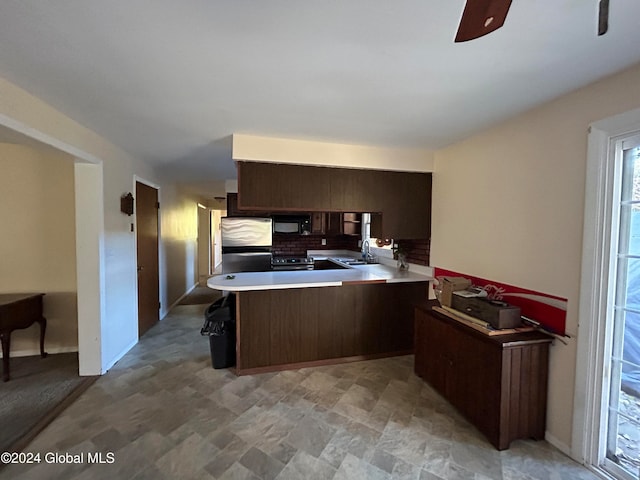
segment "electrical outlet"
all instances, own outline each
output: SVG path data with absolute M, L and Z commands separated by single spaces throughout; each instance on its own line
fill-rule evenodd
M 327 243 L 325 238 L 321 239 L 321 245 L 326 246 Z

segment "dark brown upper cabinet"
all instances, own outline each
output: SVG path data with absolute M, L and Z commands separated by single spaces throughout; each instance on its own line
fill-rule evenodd
M 242 216 L 255 217 L 267 217 L 271 215 L 270 211 L 259 210 L 250 210 L 242 209 L 242 210 L 238 208 L 238 193 L 227 193 L 227 217 L 238 217 Z
M 381 214 L 372 214 L 371 223 L 371 236 L 375 238 L 416 239 L 429 239 L 431 235 L 431 201 L 432 179 L 431 174 L 398 172 L 387 172 L 385 192 L 385 204 Z
M 410 239 L 430 239 L 431 207 L 431 173 L 425 173 L 307 166 L 303 165 L 251 162 L 238 162 L 238 210 L 328 212 L 374 212 L 371 236 L 381 238 Z
M 331 201 L 331 211 L 354 212 L 362 212 L 381 211 L 383 206 L 383 199 L 381 198 L 380 191 L 382 172 L 379 171 L 360 169 L 333 168 L 330 177 Z
M 342 215 L 338 212 L 327 212 L 326 215 L 326 234 L 331 236 L 342 235 L 343 233 Z
M 285 164 L 250 162 L 238 162 L 238 209 L 281 211 L 326 211 L 331 209 L 330 184 L 329 180 L 330 172 L 327 168 Z

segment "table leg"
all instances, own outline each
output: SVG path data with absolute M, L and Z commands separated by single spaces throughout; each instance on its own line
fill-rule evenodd
M 46 358 L 47 354 L 44 350 L 44 341 L 46 329 L 46 326 L 47 322 L 45 317 L 41 317 L 41 319 L 37 321 L 40 325 L 40 348 L 41 358 Z
M 11 332 L 4 334 L 0 334 L 1 344 L 2 344 L 3 362 L 3 381 L 6 382 L 10 379 L 10 338 Z

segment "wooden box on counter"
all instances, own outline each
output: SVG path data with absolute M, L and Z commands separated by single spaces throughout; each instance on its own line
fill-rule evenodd
M 427 302 L 415 308 L 415 372 L 440 393 L 487 438 L 499 450 L 508 449 L 511 441 L 524 438 L 543 439 L 545 432 L 549 346 L 553 338 L 538 331 L 505 335 L 488 336 L 433 310 L 438 302 Z

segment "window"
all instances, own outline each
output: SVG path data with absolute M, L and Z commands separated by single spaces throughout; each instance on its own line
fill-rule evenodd
M 367 240 L 369 243 L 370 253 L 377 257 L 393 258 L 393 241 L 385 238 L 379 245 L 376 238 L 371 237 L 371 213 L 362 213 L 362 244 L 364 245 Z

